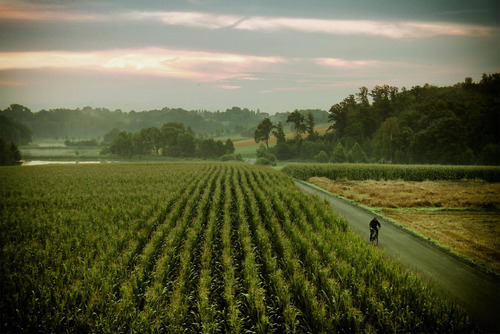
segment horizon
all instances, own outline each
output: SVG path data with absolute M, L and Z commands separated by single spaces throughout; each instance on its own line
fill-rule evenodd
M 315 109 L 326 110 L 363 86 L 370 88 L 385 85 L 409 88 L 427 83 L 440 87 L 453 85 L 470 76 L 477 83 L 482 75 L 500 72 L 500 49 L 498 45 L 500 2 L 485 0 L 472 2 L 463 0 L 422 1 L 406 3 L 390 0 L 375 3 L 365 0 L 336 3 L 324 0 L 308 1 L 255 1 L 250 4 L 223 0 L 183 1 L 144 4 L 131 1 L 99 1 L 73 2 L 53 0 L 42 3 L 28 0 L 0 1 L 0 110 L 16 103 L 25 106 L 34 112 L 61 108 L 76 109 L 88 106 L 126 112 L 171 109 L 222 111 L 237 106 L 272 115 L 297 109 Z

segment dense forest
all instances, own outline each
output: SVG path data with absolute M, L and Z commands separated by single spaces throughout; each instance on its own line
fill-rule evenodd
M 278 143 L 267 151 L 280 159 L 316 159 L 321 161 L 344 162 L 416 163 L 431 164 L 477 164 L 496 165 L 500 164 L 500 74 L 484 75 L 478 84 L 467 78 L 462 82 L 450 87 L 439 87 L 427 84 L 409 89 L 390 86 L 377 86 L 370 90 L 362 86 L 357 94 L 352 94 L 330 108 L 328 118 L 332 124 L 328 132 L 321 136 L 310 130 L 315 120 L 298 114 L 291 113 L 285 122 L 293 124 L 296 134 L 293 138 L 288 139 L 282 134 L 282 123 L 272 123 L 269 119 L 261 121 L 254 134 L 255 141 L 265 143 L 271 133 L 276 136 Z

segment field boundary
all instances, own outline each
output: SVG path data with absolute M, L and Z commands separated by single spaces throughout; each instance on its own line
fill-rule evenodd
M 421 233 L 412 228 L 405 226 L 397 221 L 382 214 L 380 209 L 367 206 L 350 199 L 343 196 L 334 194 L 316 185 L 306 181 L 294 178 L 294 182 L 298 182 L 322 192 L 326 194 L 337 198 L 347 202 L 365 211 L 383 218 L 385 221 L 390 223 L 401 230 L 420 239 L 437 249 L 446 253 L 467 264 L 479 269 L 484 273 L 498 279 L 500 278 L 500 274 L 490 268 L 475 261 L 471 258 L 454 250 L 449 246 L 445 245 L 434 239 Z

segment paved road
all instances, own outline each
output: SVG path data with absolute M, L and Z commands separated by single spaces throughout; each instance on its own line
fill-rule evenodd
M 400 260 L 404 265 L 421 273 L 423 277 L 434 283 L 453 299 L 464 307 L 470 316 L 483 331 L 500 333 L 500 279 L 491 276 L 455 257 L 439 249 L 430 243 L 387 221 L 380 219 L 382 227 L 379 236 L 379 247 L 383 248 L 387 254 Z M 314 188 L 297 180 L 296 185 L 301 189 L 309 193 L 317 194 L 320 198 L 325 199 L 330 203 L 338 215 L 348 221 L 351 229 L 356 231 L 364 238 L 369 239 L 369 232 L 368 223 L 373 218 L 373 214 L 366 210 L 325 192 Z

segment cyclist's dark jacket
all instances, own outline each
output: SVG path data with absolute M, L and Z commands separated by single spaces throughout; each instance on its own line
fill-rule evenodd
M 376 230 L 378 230 L 381 226 L 380 222 L 375 218 L 373 218 L 370 223 L 369 225 L 371 229 L 372 228 Z

